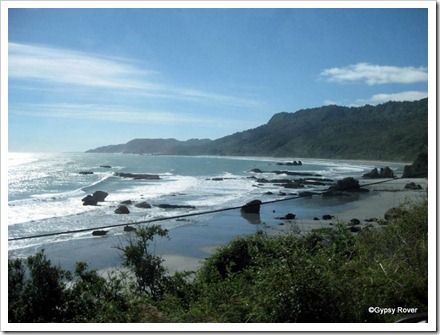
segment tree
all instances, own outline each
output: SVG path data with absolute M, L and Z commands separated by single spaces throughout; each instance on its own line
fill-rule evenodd
M 158 225 L 152 225 L 152 226 L 140 228 L 135 232 L 137 239 L 130 238 L 127 246 L 118 247 L 122 252 L 123 265 L 132 270 L 136 278 L 136 282 L 137 290 L 145 294 L 154 300 L 158 300 L 163 294 L 165 287 L 165 283 L 164 278 L 166 273 L 166 269 L 163 265 L 163 259 L 155 254 L 149 247 L 155 236 L 164 237 L 168 237 L 168 230 L 162 228 Z

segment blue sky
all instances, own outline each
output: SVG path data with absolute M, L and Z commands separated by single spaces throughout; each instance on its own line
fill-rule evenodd
M 290 112 L 330 104 L 349 106 L 374 105 L 388 101 L 418 100 L 428 96 L 428 9 L 321 8 L 203 9 L 104 9 L 57 9 L 9 8 L 8 21 L 8 141 L 9 151 L 82 151 L 104 145 L 124 143 L 135 138 L 175 138 L 182 140 L 193 138 L 217 138 L 267 123 L 273 114 L 283 111 Z

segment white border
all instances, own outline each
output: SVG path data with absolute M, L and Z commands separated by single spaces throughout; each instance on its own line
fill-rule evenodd
M 300 1 L 149 1 L 8 1 L 1 1 L 1 141 L 1 248 L 1 311 L 1 331 L 117 331 L 121 332 L 134 331 L 419 331 L 436 331 L 436 300 L 437 296 L 436 285 L 436 238 L 437 234 L 436 207 L 436 159 L 436 92 L 436 1 Z M 163 324 L 16 324 L 7 323 L 7 257 L 8 253 L 7 234 L 7 194 L 8 104 L 8 65 L 8 8 L 428 8 L 428 61 L 429 77 L 428 81 L 429 139 L 429 175 L 431 187 L 429 189 L 429 263 L 429 323 L 425 324 L 288 324 Z

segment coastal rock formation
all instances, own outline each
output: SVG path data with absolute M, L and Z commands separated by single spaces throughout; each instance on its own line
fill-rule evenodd
M 125 231 L 123 232 L 129 232 L 136 231 L 136 228 L 132 227 L 133 226 L 126 225 L 123 230 Z
M 82 199 L 83 205 L 84 206 L 96 206 L 98 202 L 92 195 L 88 195 Z
M 426 151 L 419 154 L 414 161 L 412 165 L 406 165 L 404 168 L 403 175 L 402 173 L 402 178 L 427 178 L 428 176 L 428 155 L 427 151 Z
M 241 207 L 241 211 L 245 213 L 260 213 L 260 207 L 262 203 L 260 200 L 252 200 Z
M 407 189 L 414 190 L 418 190 L 422 189 L 422 186 L 418 184 L 413 183 L 415 182 L 411 182 L 407 184 L 406 184 L 404 188 Z
M 89 205 L 96 206 L 98 202 L 104 202 L 106 197 L 108 196 L 108 193 L 103 191 L 96 191 L 92 194 L 94 195 L 88 195 L 82 199 L 83 205 L 85 206 Z
M 93 193 L 93 197 L 99 202 L 104 202 L 106 197 L 108 196 L 108 193 L 103 191 L 96 191 Z
M 301 166 L 302 164 L 302 162 L 300 161 L 296 162 L 298 161 L 294 161 L 292 162 L 279 162 L 275 164 L 278 165 L 293 166 Z
M 189 209 L 193 209 L 197 208 L 195 206 L 187 205 L 180 205 L 164 204 L 160 204 L 156 206 L 163 209 L 177 209 L 184 208 Z
M 93 231 L 92 234 L 94 236 L 103 236 L 107 234 L 109 232 L 105 230 L 95 230 L 97 231 Z
M 92 171 L 80 171 L 79 174 L 82 175 L 90 175 L 95 173 Z
M 384 219 L 387 221 L 391 221 L 403 216 L 404 214 L 405 216 L 405 210 L 401 209 L 403 208 L 396 207 L 392 207 L 394 208 L 390 208 L 384 215 Z
M 395 178 L 394 171 L 388 167 L 384 167 L 386 168 L 380 168 L 380 171 L 376 168 L 373 169 L 369 172 L 363 175 L 364 178 L 372 178 L 370 179 L 379 178 Z
M 358 180 L 352 177 L 347 177 L 343 179 L 338 181 L 337 181 L 336 185 L 330 186 L 326 191 L 321 194 L 324 196 L 337 196 L 346 195 L 355 192 L 367 192 L 370 190 L 366 189 L 362 189 L 359 184 Z
M 152 207 L 150 204 L 144 201 L 136 204 L 135 203 L 135 207 L 140 208 L 148 209 Z
M 296 216 L 295 214 L 289 213 L 287 214 L 283 217 L 276 217 L 276 219 L 285 220 L 294 220 Z
M 162 179 L 158 176 L 160 175 L 148 174 L 143 174 L 125 173 L 115 173 L 115 177 L 116 176 L 123 178 L 141 179 L 148 180 L 157 180 Z
M 104 168 L 111 168 L 111 166 L 109 165 L 102 165 L 99 167 Z
M 118 206 L 115 210 L 114 213 L 119 214 L 129 214 L 130 212 L 128 208 L 124 205 L 122 205 Z

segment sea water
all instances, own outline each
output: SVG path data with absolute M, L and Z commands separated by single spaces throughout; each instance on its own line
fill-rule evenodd
M 171 231 L 179 227 L 196 223 L 207 225 L 212 219 L 213 215 L 201 215 L 194 219 L 175 219 L 178 216 L 240 206 L 251 200 L 271 201 L 294 195 L 299 190 L 289 189 L 281 195 L 279 186 L 257 183 L 254 177 L 271 179 L 287 177 L 270 172 L 277 170 L 319 174 L 324 178 L 336 180 L 349 176 L 359 177 L 378 165 L 371 162 L 335 161 L 311 159 L 302 159 L 302 165 L 288 166 L 277 166 L 279 162 L 292 162 L 294 159 L 261 158 L 253 157 L 171 156 L 81 153 L 8 153 L 8 239 L 122 224 L 134 224 L 138 222 L 159 219 L 158 224 Z M 23 257 L 42 249 L 57 246 L 78 246 L 85 243 L 102 243 L 89 231 L 12 241 L 8 242 L 9 255 Z M 153 206 L 149 210 L 129 205 L 130 214 L 125 215 L 115 214 L 114 209 L 126 199 L 136 203 L 145 201 Z M 107 198 L 96 206 L 83 206 L 81 199 L 98 190 L 108 192 Z M 118 177 L 117 172 L 151 174 L 159 175 L 159 180 L 146 180 Z M 301 208 L 296 208 L 296 215 L 308 215 L 313 206 L 306 201 Z M 169 204 L 181 206 L 191 206 L 191 208 L 161 209 L 158 204 Z M 250 229 L 244 225 L 237 229 L 233 234 L 248 233 Z M 123 229 L 110 229 L 109 235 L 123 235 Z M 306 190 L 319 191 L 323 187 L 311 186 Z M 386 164 L 398 172 L 402 166 Z M 251 172 L 258 167 L 263 173 Z M 197 234 L 192 233 L 192 238 L 197 240 Z M 175 218 L 166 220 L 167 216 Z

